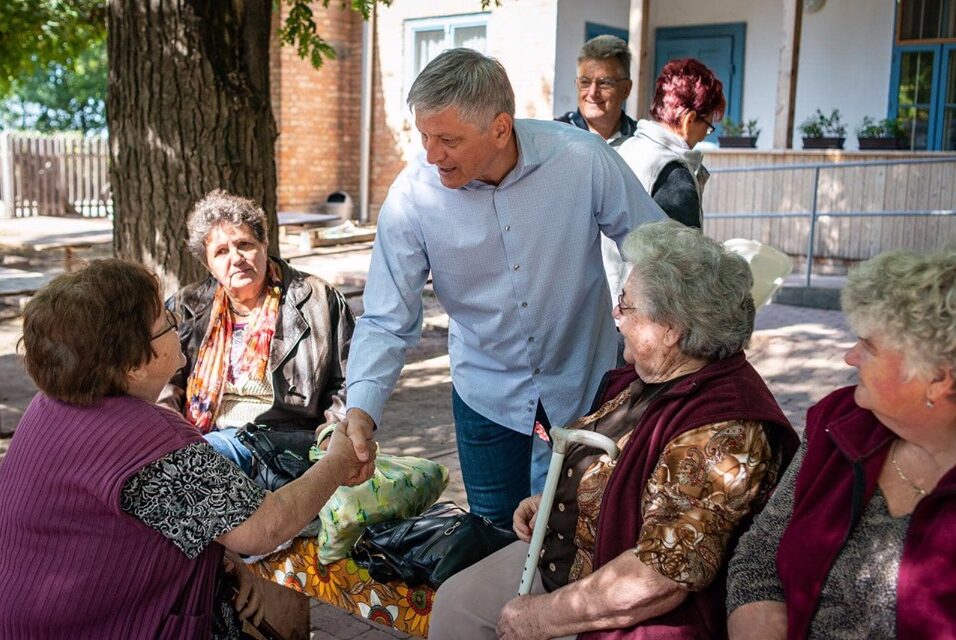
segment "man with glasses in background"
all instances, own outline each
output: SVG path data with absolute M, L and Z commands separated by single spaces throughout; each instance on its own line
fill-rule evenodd
M 631 55 L 626 43 L 620 38 L 610 35 L 600 35 L 586 42 L 579 53 L 575 83 L 578 91 L 578 109 L 557 117 L 557 121 L 573 124 L 579 128 L 598 134 L 613 147 L 620 145 L 635 132 L 636 121 L 624 113 L 622 106 L 632 90 L 632 82 L 629 76 Z

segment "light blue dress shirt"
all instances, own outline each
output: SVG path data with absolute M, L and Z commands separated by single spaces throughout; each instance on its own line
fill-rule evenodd
M 604 372 L 616 363 L 616 332 L 600 246 L 601 231 L 619 244 L 639 224 L 666 218 L 619 155 L 598 136 L 561 123 L 517 119 L 518 161 L 497 187 L 476 180 L 459 189 L 447 189 L 422 154 L 396 178 L 381 209 L 364 300 L 364 313 L 356 323 L 347 369 L 347 406 L 364 409 L 379 425 L 385 404 L 405 362 L 405 350 L 419 341 L 423 316 L 422 291 L 430 272 L 435 295 L 449 316 L 449 351 L 453 385 L 468 406 L 490 420 L 530 435 L 539 398 L 553 425 L 562 426 L 587 412 Z

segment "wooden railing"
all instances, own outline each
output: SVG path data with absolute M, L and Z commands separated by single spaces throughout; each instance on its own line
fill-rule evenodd
M 109 183 L 108 142 L 106 137 L 84 137 L 79 134 L 44 135 L 30 132 L 0 131 L 0 217 L 10 218 L 43 215 L 57 216 L 76 215 L 87 217 L 106 217 L 112 214 L 112 203 Z
M 703 207 L 706 233 L 720 241 L 739 236 L 769 244 L 792 256 L 849 261 L 864 260 L 888 249 L 903 248 L 921 251 L 937 250 L 956 239 L 956 155 L 891 153 L 880 156 L 858 153 L 746 152 L 708 154 L 704 162 L 713 173 L 704 190 Z

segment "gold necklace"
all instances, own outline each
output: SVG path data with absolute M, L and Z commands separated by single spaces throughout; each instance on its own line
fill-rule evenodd
M 926 491 L 915 483 L 903 472 L 896 459 L 897 446 L 900 441 L 898 438 L 893 444 L 891 448 L 891 462 L 896 472 L 901 479 L 909 485 L 914 492 L 915 496 L 922 498 L 926 496 Z

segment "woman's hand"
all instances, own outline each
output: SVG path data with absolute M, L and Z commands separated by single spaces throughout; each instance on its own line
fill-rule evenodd
M 502 610 L 496 627 L 497 637 L 504 640 L 547 640 L 554 636 L 550 628 L 546 603 L 549 595 L 526 595 L 517 597 L 508 602 Z
M 228 552 L 223 560 L 226 573 L 234 579 L 236 586 L 236 593 L 234 597 L 234 607 L 241 620 L 247 620 L 254 626 L 260 625 L 264 615 L 261 587 L 253 575 L 242 567 L 237 565 Z
M 536 522 L 536 517 L 541 501 L 541 494 L 526 498 L 520 502 L 513 515 L 513 530 L 522 541 L 529 542 Z
M 340 484 L 354 486 L 367 481 L 372 475 L 374 471 L 374 451 L 369 462 L 364 462 L 359 459 L 354 448 L 352 440 L 346 434 L 346 427 L 343 423 L 339 423 L 328 440 L 326 459 L 330 458 L 337 461 L 341 469 Z

